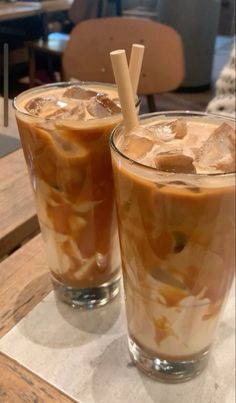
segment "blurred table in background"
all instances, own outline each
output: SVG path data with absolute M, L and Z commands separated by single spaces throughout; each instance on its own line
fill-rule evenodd
M 18 1 L 14 3 L 8 2 L 0 2 L 0 21 L 1 21 L 11 20 L 19 18 L 26 17 L 38 14 L 41 10 L 41 4 L 37 2 L 30 2 Z
M 3 2 L 0 0 L 0 79 L 2 75 L 3 43 L 9 43 L 9 65 L 13 80 L 17 77 L 23 77 L 27 72 L 28 54 L 24 42 L 38 39 L 41 37 L 46 41 L 50 30 L 49 23 L 53 25 L 54 20 L 56 21 L 59 15 L 67 27 L 68 22 L 68 11 L 70 8 L 73 0 L 57 0 L 35 1 L 18 1 L 13 3 L 9 2 Z M 1 90 L 1 83 L 0 85 L 0 92 Z
M 9 2 L 0 2 L 0 21 L 12 20 L 19 18 L 28 17 L 39 14 L 53 12 L 58 11 L 69 10 L 73 1 L 74 0 L 48 0 L 44 1 L 30 1 L 32 2 L 24 1 L 18 1 L 13 3 Z

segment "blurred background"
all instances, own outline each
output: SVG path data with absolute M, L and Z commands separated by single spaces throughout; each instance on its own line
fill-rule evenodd
M 11 98 L 27 88 L 42 84 L 61 80 L 63 75 L 61 66 L 63 53 L 73 28 L 78 24 L 87 19 L 113 16 L 148 19 L 166 24 L 174 28 L 181 36 L 183 42 L 185 59 L 185 77 L 179 88 L 168 93 L 155 95 L 159 110 L 186 108 L 190 109 L 203 110 L 214 94 L 214 86 L 221 70 L 227 61 L 232 47 L 235 33 L 235 5 L 233 0 L 108 0 L 60 0 L 6 1 L 0 0 L 0 95 L 3 95 L 3 43 L 9 43 L 9 94 Z M 148 109 L 144 99 L 142 108 L 144 112 Z

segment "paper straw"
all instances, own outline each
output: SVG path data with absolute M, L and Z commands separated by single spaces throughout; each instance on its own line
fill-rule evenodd
M 136 109 L 134 100 L 133 91 L 130 78 L 129 69 L 125 52 L 125 50 L 117 50 L 110 53 L 112 65 L 116 83 L 118 88 L 118 92 L 123 116 L 124 124 L 127 131 L 131 130 L 138 125 L 138 121 Z
M 139 81 L 141 70 L 144 52 L 145 47 L 143 45 L 137 44 L 133 44 L 130 58 L 129 69 L 131 82 L 133 90 L 133 94 L 135 98 L 137 93 Z

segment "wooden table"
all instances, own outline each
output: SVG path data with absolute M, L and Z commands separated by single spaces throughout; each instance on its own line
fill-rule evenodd
M 42 251 L 42 241 L 39 232 L 39 226 L 36 214 L 32 191 L 23 155 L 22 148 L 0 159 L 0 296 L 0 339 L 12 328 L 37 304 L 51 291 L 52 287 Z M 70 402 L 74 401 L 61 392 L 2 352 L 0 347 L 0 403 L 41 402 Z M 18 136 L 13 113 L 11 106 L 11 101 L 9 101 L 9 127 L 3 127 L 2 114 L 2 108 L 0 115 L 0 132 L 9 137 L 13 135 Z M 28 290 L 20 299 L 19 297 L 23 289 Z M 0 108 L 3 101 L 0 97 Z
M 68 10 L 71 6 L 73 0 L 49 0 L 45 1 L 35 2 L 22 1 L 18 1 L 14 3 L 8 2 L 0 2 L 0 21 L 4 21 L 34 16 L 39 14 L 60 11 L 64 11 Z
M 26 17 L 28 17 L 39 14 L 41 9 L 40 3 L 34 2 L 24 2 L 18 1 L 20 2 L 12 3 L 7 2 L 2 3 L 1 1 L 0 6 L 0 21 L 4 21 L 21 18 Z
M 2 158 L 0 161 L 0 207 L 1 213 L 0 236 L 0 260 L 3 256 L 7 255 L 16 249 L 29 238 L 39 231 L 39 226 L 33 199 L 32 191 L 29 180 L 23 155 L 22 148 Z
M 43 249 L 41 235 L 34 235 L 36 221 L 33 200 L 21 149 L 0 160 L 0 175 L 1 192 L 0 215 L 1 219 L 0 248 L 4 251 L 0 267 L 0 403 L 43 402 L 118 403 L 196 403 L 234 403 L 235 379 L 234 374 L 235 316 L 234 308 L 235 304 L 234 296 L 232 292 L 219 328 L 211 358 L 207 370 L 201 375 L 188 383 L 177 385 L 167 385 L 155 382 L 139 372 L 130 362 L 126 344 L 126 330 L 124 300 L 122 295 L 117 297 L 105 307 L 93 311 L 85 312 L 74 310 L 62 303 L 55 301 Z

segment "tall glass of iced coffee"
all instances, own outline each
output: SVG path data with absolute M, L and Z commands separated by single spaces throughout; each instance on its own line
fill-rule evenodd
M 20 94 L 14 102 L 18 127 L 35 197 L 38 217 L 45 245 L 47 258 L 56 294 L 60 299 L 73 306 L 88 308 L 105 304 L 119 292 L 120 261 L 113 191 L 113 182 L 109 146 L 109 133 L 122 120 L 116 86 L 96 83 L 61 83 L 38 87 Z
M 126 133 L 122 125 L 114 130 L 111 140 L 112 159 L 116 194 L 121 252 L 125 291 L 130 353 L 137 366 L 154 378 L 168 382 L 177 382 L 187 380 L 198 374 L 206 365 L 217 325 L 234 277 L 235 263 L 235 120 L 217 116 L 197 113 L 170 112 L 146 115 L 141 117 L 140 126 Z

